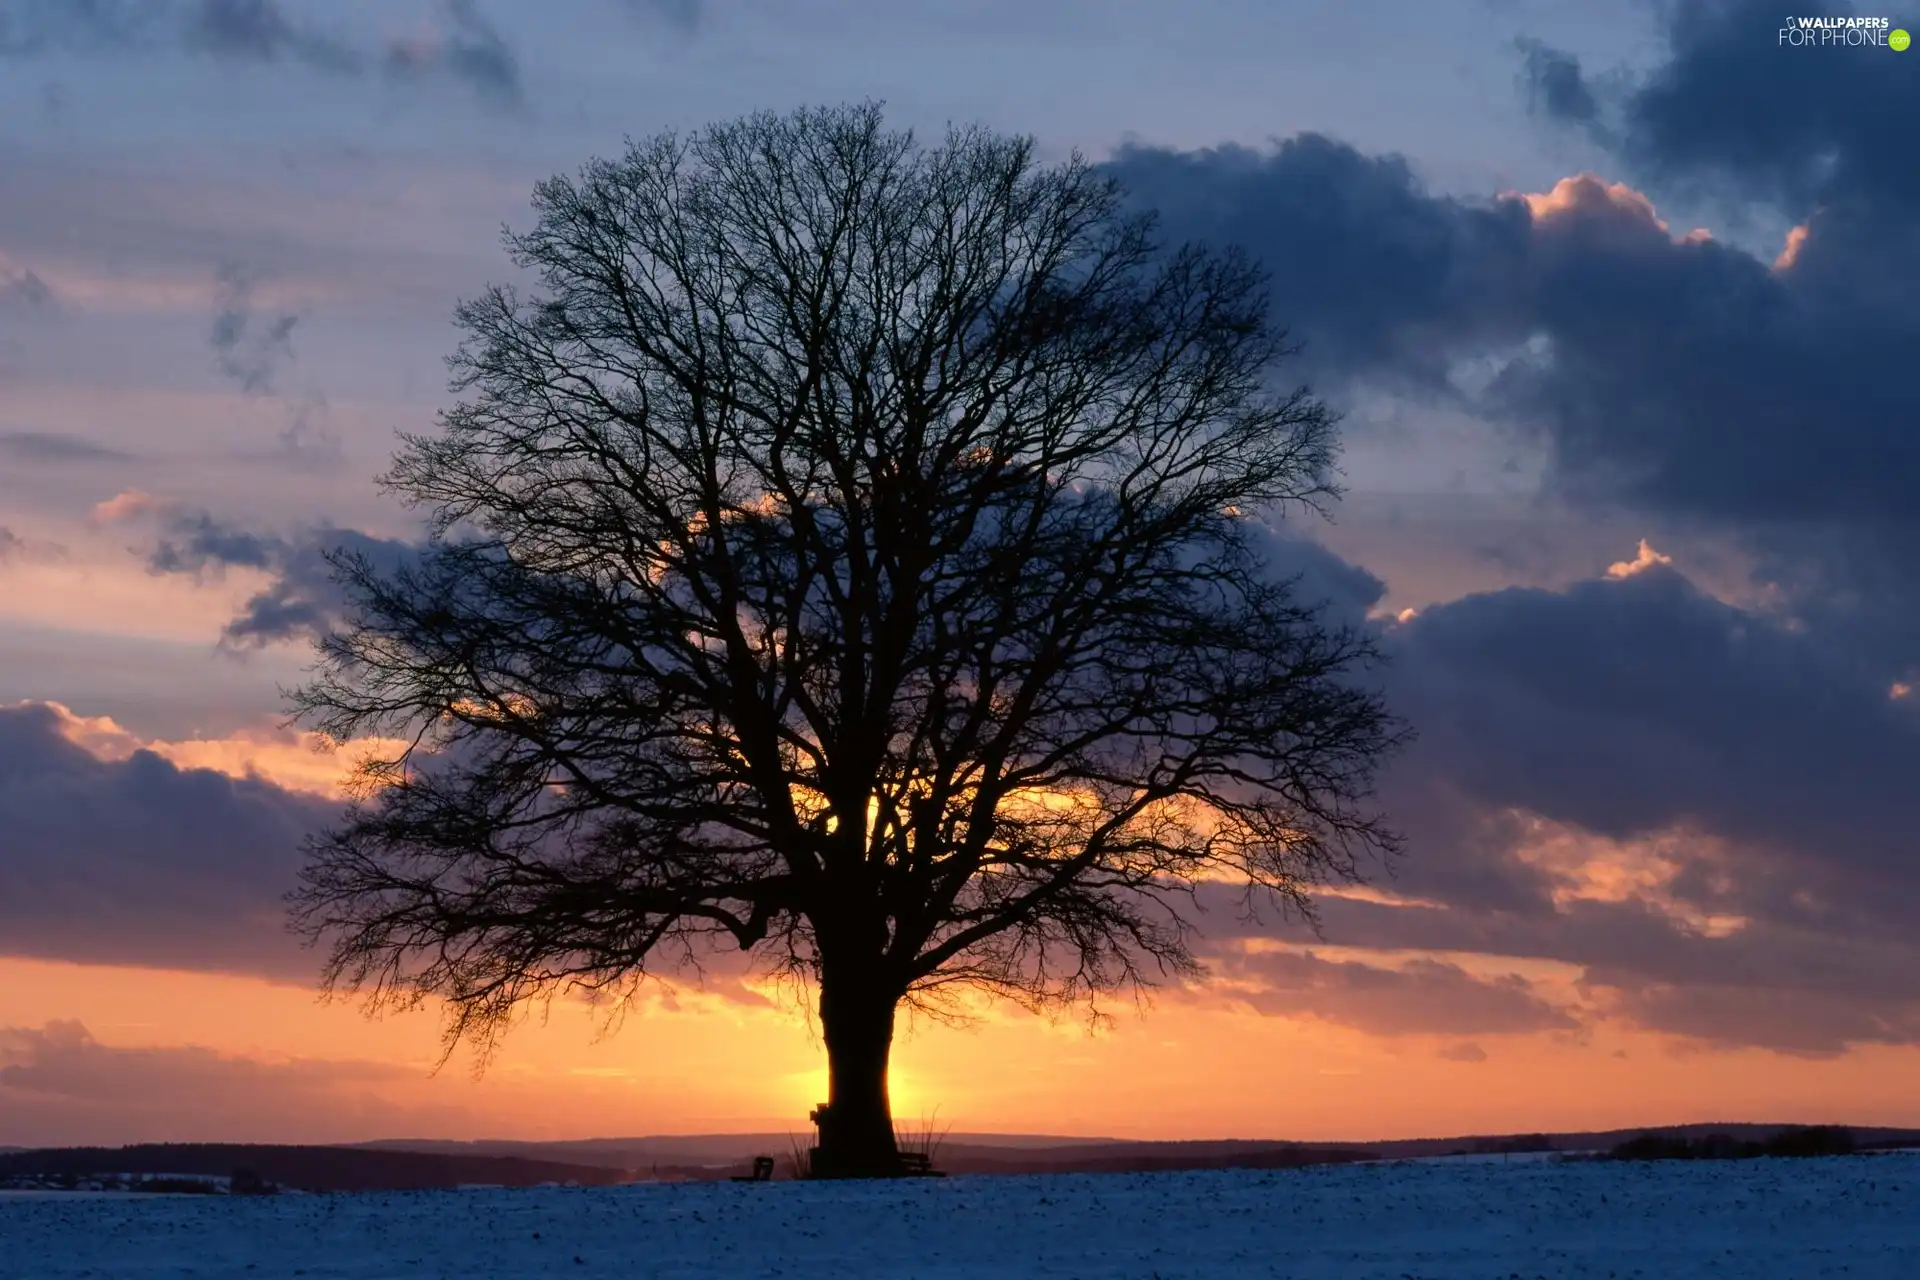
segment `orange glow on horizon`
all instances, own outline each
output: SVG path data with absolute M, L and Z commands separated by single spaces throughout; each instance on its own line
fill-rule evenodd
M 1322 1023 L 1164 997 L 1140 1013 L 1119 1005 L 1110 1031 L 1001 1010 L 967 1030 L 904 1018 L 892 1074 L 896 1121 L 900 1128 L 1153 1138 L 1251 1137 L 1332 1140 L 1625 1127 L 1699 1120 L 1824 1121 L 1920 1125 L 1920 1106 L 1904 1083 L 1920 1065 L 1920 1050 L 1864 1047 L 1832 1059 L 1795 1058 L 1757 1051 L 1709 1052 L 1602 1022 L 1577 1036 L 1377 1037 Z M 204 1115 L 174 1137 L 353 1141 L 383 1136 L 549 1139 L 707 1132 L 803 1132 L 807 1107 L 825 1097 L 825 1064 L 798 1011 L 748 1007 L 692 992 L 644 1004 L 610 1034 L 595 1012 L 564 1001 L 513 1031 L 485 1076 L 474 1079 L 463 1056 L 437 1073 L 437 1026 L 427 1013 L 367 1021 L 351 1005 L 318 1003 L 310 990 L 242 978 L 0 960 L 0 1027 L 29 1028 L 74 1018 L 107 1050 L 200 1050 L 257 1064 L 258 1111 L 274 1103 L 277 1072 L 302 1106 L 226 1128 Z

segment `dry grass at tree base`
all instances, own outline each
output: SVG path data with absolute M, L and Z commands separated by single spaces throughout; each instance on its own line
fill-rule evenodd
M 909 1167 L 902 1172 L 904 1177 L 918 1173 L 934 1174 L 934 1160 L 941 1145 L 951 1131 L 951 1125 L 938 1129 L 933 1118 L 922 1120 L 919 1128 L 895 1128 L 895 1145 Z M 789 1151 L 782 1161 L 784 1177 L 794 1180 L 808 1180 L 812 1178 L 811 1145 L 803 1144 L 802 1138 L 788 1132 Z

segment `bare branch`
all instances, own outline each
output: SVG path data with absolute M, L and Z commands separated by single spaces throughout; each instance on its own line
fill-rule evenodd
M 926 148 L 867 106 L 752 118 L 649 142 L 536 188 L 534 227 L 507 240 L 537 290 L 491 289 L 458 310 L 467 338 L 451 363 L 461 400 L 436 436 L 408 439 L 385 483 L 429 516 L 436 538 L 418 566 L 395 574 L 352 559 L 337 565 L 357 607 L 295 707 L 336 738 L 388 732 L 415 745 L 372 766 L 360 804 L 314 848 L 296 906 L 304 929 L 331 945 L 328 983 L 380 1002 L 448 1001 L 453 1039 L 490 1043 L 518 1003 L 569 988 L 613 990 L 718 944 L 752 950 L 765 969 L 818 982 L 830 1054 L 901 1001 L 930 1008 L 957 986 L 981 987 L 1039 1007 L 1192 973 L 1192 886 L 1225 879 L 1283 908 L 1310 914 L 1313 885 L 1352 878 L 1395 841 L 1367 809 L 1373 768 L 1401 732 L 1360 679 L 1376 657 L 1369 634 L 1329 626 L 1260 555 L 1265 522 L 1331 502 L 1336 422 L 1321 403 L 1273 382 L 1286 338 L 1268 323 L 1262 274 L 1239 255 L 1160 243 L 1111 182 L 1079 158 L 1041 167 L 1030 141 L 965 128 Z

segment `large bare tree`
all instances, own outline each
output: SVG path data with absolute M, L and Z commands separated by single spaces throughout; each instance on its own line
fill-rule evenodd
M 1330 498 L 1334 419 L 1307 394 L 1273 389 L 1283 336 L 1267 322 L 1265 278 L 1239 255 L 1162 246 L 1096 166 L 1039 163 L 1031 141 L 968 128 L 924 147 L 870 105 L 745 118 L 686 137 L 659 136 L 535 190 L 536 225 L 507 242 L 532 291 L 498 287 L 459 307 L 458 401 L 434 436 L 408 439 L 385 483 L 431 515 L 435 535 L 418 564 L 398 572 L 342 556 L 352 607 L 295 706 L 335 738 L 400 733 L 414 747 L 368 764 L 364 796 L 311 850 L 295 909 L 305 929 L 329 942 L 328 986 L 385 1004 L 444 999 L 450 1043 L 490 1044 L 521 1003 L 567 989 L 624 994 L 650 973 L 732 946 L 815 989 L 831 1079 L 813 1171 L 847 1177 L 898 1171 L 886 1076 L 897 1011 L 979 988 L 1039 1007 L 1192 971 L 1194 886 L 1223 880 L 1289 908 L 1393 842 L 1367 808 L 1371 771 L 1398 731 L 1361 678 L 1374 653 L 1364 633 L 1330 625 L 1260 553 L 1263 518 Z

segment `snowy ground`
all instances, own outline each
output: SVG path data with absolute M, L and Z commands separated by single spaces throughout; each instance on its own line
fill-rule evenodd
M 1438 1278 L 1689 1277 L 1920 1277 L 1920 1154 L 1836 1159 L 1644 1164 L 1430 1163 L 1264 1172 L 952 1179 L 872 1184 L 733 1184 L 232 1199 L 200 1196 L 0 1197 L 0 1277 L 39 1280 L 124 1277 L 497 1278 L 889 1277 L 952 1280 L 961 1277 L 1186 1278 Z

